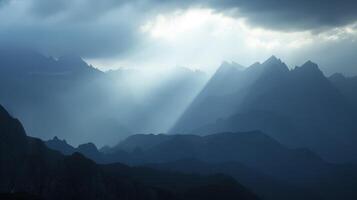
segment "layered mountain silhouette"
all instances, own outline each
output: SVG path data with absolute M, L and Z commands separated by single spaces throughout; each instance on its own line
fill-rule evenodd
M 86 63 L 80 56 L 67 55 L 56 58 L 47 57 L 31 50 L 5 49 L 0 49 L 0 102 L 22 121 L 29 135 L 47 139 L 57 136 L 65 138 L 72 144 L 78 144 L 91 141 L 101 146 L 106 145 L 111 145 L 133 133 L 164 132 L 168 130 L 176 120 L 184 108 L 194 97 L 206 79 L 204 73 L 183 68 L 176 68 L 161 75 L 147 71 L 121 69 L 114 71 L 103 72 Z
M 119 161 L 130 165 L 141 166 L 148 166 L 153 168 L 184 172 L 207 174 L 221 173 L 230 175 L 259 196 L 264 199 L 319 199 L 354 198 L 357 194 L 354 186 L 357 181 L 356 167 L 352 165 L 336 165 L 328 163 L 307 149 L 290 149 L 263 133 L 258 131 L 251 132 L 231 133 L 222 133 L 204 136 L 190 135 L 155 135 L 151 134 L 145 135 L 133 135 L 124 140 L 114 147 L 101 152 L 102 156 L 96 161 L 110 163 Z M 99 157 L 87 153 L 86 155 L 95 160 Z
M 70 55 L 52 58 L 27 50 L 0 50 L 0 102 L 7 107 L 11 115 L 0 105 L 0 198 L 61 199 L 255 199 L 357 199 L 357 168 L 355 164 L 357 160 L 357 123 L 357 79 L 339 74 L 326 77 L 315 63 L 309 61 L 300 66 L 291 69 L 281 60 L 273 56 L 264 62 L 245 67 L 233 62 L 223 62 L 207 83 L 205 73 L 184 68 L 176 68 L 165 71 L 122 69 L 103 72 L 89 65 L 81 57 Z M 23 126 L 31 136 L 39 136 L 46 141 L 26 136 Z M 171 134 L 152 134 L 166 132 Z M 10 116 L 17 116 L 20 121 Z
M 109 157 L 107 157 L 99 151 L 95 144 L 91 143 L 87 143 L 79 145 L 76 148 L 68 144 L 66 140 L 60 140 L 56 135 L 53 139 L 46 141 L 45 142 L 46 146 L 51 149 L 54 150 L 58 151 L 65 155 L 71 155 L 74 153 L 80 153 L 88 158 L 92 159 L 98 163 L 112 163 L 116 161 L 117 160 L 112 159 Z
M 8 75 L 21 76 L 21 75 L 26 76 L 36 75 L 41 76 L 46 76 L 50 75 L 54 76 L 83 75 L 96 74 L 94 73 L 102 74 L 102 72 L 90 66 L 82 60 L 79 56 L 69 55 L 62 56 L 57 59 L 50 57 L 46 57 L 34 51 L 26 49 L 0 49 L 0 58 L 2 66 L 0 70 Z
M 168 73 L 163 73 L 159 76 L 153 76 L 154 72 L 121 69 L 104 73 L 87 64 L 78 56 L 69 55 L 56 58 L 47 57 L 32 51 L 24 50 L 0 50 L 0 90 L 0 101 L 23 122 L 28 134 L 46 139 L 56 136 L 65 138 L 71 143 L 77 145 L 86 142 L 92 142 L 99 146 L 112 145 L 134 133 L 158 133 L 168 131 L 175 134 L 196 134 L 203 135 L 228 131 L 232 132 L 260 130 L 287 146 L 294 148 L 308 148 L 317 153 L 325 159 L 335 162 L 357 161 L 356 139 L 356 97 L 355 93 L 356 79 L 352 77 L 348 78 L 338 74 L 326 78 L 315 63 L 310 61 L 291 70 L 279 59 L 273 56 L 263 63 L 256 63 L 246 68 L 236 63 L 223 62 L 217 71 L 200 92 L 201 87 L 205 82 L 205 75 L 201 72 L 178 68 Z
M 171 136 L 155 135 L 139 135 L 130 137 L 114 148 L 125 150 L 131 153 L 134 158 L 131 162 L 146 163 L 152 166 L 162 167 L 168 169 L 205 173 L 212 172 L 219 172 L 227 174 L 237 178 L 241 183 L 250 188 L 263 198 L 278 199 L 285 199 L 283 190 L 290 191 L 289 198 L 304 199 L 336 199 L 341 198 L 352 199 L 356 197 L 355 186 L 357 182 L 356 169 L 355 165 L 340 165 L 330 164 L 322 159 L 314 153 L 306 149 L 290 149 L 263 133 L 258 131 L 251 132 L 231 133 L 222 133 L 204 136 L 188 135 L 175 135 Z M 280 190 L 268 187 L 274 183 Z M 263 182 L 271 184 L 259 185 Z M 298 195 L 304 194 L 304 198 Z M 241 175 L 246 173 L 246 177 Z
M 241 82 L 239 87 L 233 86 L 236 90 L 224 95 L 214 92 L 199 95 L 170 132 L 178 133 L 208 134 L 225 131 L 238 131 L 261 130 L 289 147 L 307 147 L 330 161 L 349 161 L 357 159 L 355 144 L 357 138 L 355 134 L 357 129 L 355 122 L 357 118 L 357 113 L 352 101 L 352 92 L 342 91 L 340 87 L 324 76 L 315 63 L 309 61 L 299 67 L 290 70 L 282 61 L 273 56 L 262 64 L 256 63 L 237 75 L 233 73 L 221 74 L 223 69 L 219 68 L 211 80 L 218 80 L 216 84 L 231 84 L 229 80 L 233 79 Z M 212 84 L 209 83 L 202 91 L 211 91 Z M 210 117 L 201 117 L 206 115 Z
M 35 138 L 27 137 L 21 124 L 18 120 L 11 117 L 4 108 L 0 106 L 0 191 L 2 197 L 10 198 L 20 198 L 37 199 L 37 197 L 45 199 L 166 199 L 257 199 L 257 197 L 232 179 L 226 176 L 220 175 L 201 176 L 184 174 L 175 172 L 160 171 L 142 167 L 131 167 L 121 164 L 99 165 L 88 159 L 79 153 L 75 153 L 69 156 L 64 156 L 57 151 L 49 150 L 41 140 Z

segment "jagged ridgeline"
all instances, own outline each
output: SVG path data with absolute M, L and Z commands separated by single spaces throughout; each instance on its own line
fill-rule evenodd
M 339 74 L 326 77 L 315 62 L 309 61 L 300 66 L 290 68 L 282 61 L 274 56 L 261 63 L 245 67 L 233 62 L 224 62 L 211 77 L 202 72 L 181 68 L 164 71 L 119 70 L 103 72 L 89 65 L 79 57 L 71 55 L 55 58 L 47 57 L 32 51 L 0 51 L 0 102 L 8 111 L 1 107 L 1 169 L 1 191 L 5 196 L 53 199 L 255 199 L 357 199 L 357 146 L 357 123 L 357 79 Z
M 193 102 L 183 114 L 171 130 L 172 133 L 188 133 L 204 135 L 225 131 L 243 131 L 260 130 L 264 132 L 287 146 L 308 148 L 314 151 L 327 160 L 335 162 L 341 162 L 357 161 L 356 144 L 357 140 L 356 131 L 357 110 L 355 98 L 357 83 L 354 78 L 346 78 L 342 75 L 334 75 L 329 78 L 324 76 L 316 64 L 310 61 L 301 66 L 290 69 L 279 59 L 273 56 L 262 63 L 256 63 L 243 70 L 225 64 L 220 67 Z
M 184 68 L 176 68 L 168 73 L 131 70 L 121 70 L 102 72 L 84 62 L 80 57 L 69 55 L 56 58 L 46 57 L 32 51 L 20 51 L 0 50 L 0 61 L 0 102 L 22 121 L 26 130 L 30 135 L 46 139 L 58 136 L 75 145 L 91 142 L 99 146 L 112 145 L 134 133 L 151 133 L 196 134 L 203 135 L 226 131 L 245 131 L 260 130 L 287 146 L 294 148 L 298 147 L 311 149 L 327 160 L 333 162 L 353 162 L 357 161 L 356 148 L 356 122 L 357 117 L 356 90 L 356 78 L 336 74 L 327 78 L 313 62 L 309 61 L 301 66 L 289 69 L 285 63 L 273 56 L 262 63 L 255 63 L 247 68 L 235 63 L 223 62 L 210 79 L 202 72 L 189 70 Z
M 0 199 L 81 199 L 85 200 L 96 199 L 143 199 L 141 200 L 196 199 L 258 199 L 254 194 L 231 178 L 223 175 L 214 175 L 204 176 L 165 171 L 154 170 L 146 167 L 130 167 L 122 164 L 100 165 L 78 153 L 74 153 L 69 156 L 65 156 L 57 151 L 50 150 L 41 140 L 26 136 L 25 132 L 20 122 L 16 119 L 12 118 L 2 106 L 0 108 Z
M 99 146 L 112 145 L 133 133 L 160 132 L 167 132 L 172 126 L 206 81 L 207 77 L 205 73 L 181 67 L 177 67 L 166 71 L 158 71 L 127 69 L 120 69 L 103 72 L 89 65 L 78 56 L 68 55 L 57 58 L 47 57 L 36 52 L 24 50 L 5 50 L 0 48 L 0 103 L 5 106 L 13 114 L 21 120 L 28 134 L 33 136 L 48 139 L 58 135 L 74 145 L 86 142 L 94 142 Z

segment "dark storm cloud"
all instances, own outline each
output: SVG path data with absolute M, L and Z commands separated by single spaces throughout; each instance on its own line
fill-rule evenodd
M 247 1 L 241 0 L 229 0 L 213 1 L 213 0 L 209 3 L 218 10 L 228 10 L 233 8 L 237 8 L 239 13 L 247 18 L 248 21 L 255 24 L 269 28 L 293 30 L 319 29 L 349 24 L 357 20 L 357 0 L 251 0 Z
M 117 55 L 122 55 L 136 48 L 144 38 L 138 30 L 147 20 L 159 13 L 169 12 L 176 9 L 185 9 L 191 7 L 200 7 L 209 8 L 228 15 L 246 18 L 249 23 L 271 29 L 286 30 L 308 30 L 317 31 L 351 23 L 357 20 L 357 1 L 353 0 L 340 1 L 336 0 L 290 0 L 245 0 L 176 0 L 106 0 L 100 1 L 94 0 L 0 0 L 0 45 L 25 46 L 32 47 L 50 54 L 64 54 L 70 51 L 83 56 L 92 58 Z
M 56 56 L 64 54 L 73 53 L 87 57 L 106 57 L 116 55 L 123 55 L 133 49 L 141 39 L 137 30 L 143 20 L 144 14 L 138 14 L 133 6 L 128 4 L 124 1 L 63 0 L 30 0 L 20 1 L 9 1 L 0 7 L 0 43 L 2 47 L 7 46 L 23 48 L 32 48 L 47 54 Z
M 91 20 L 94 18 L 99 17 L 103 14 L 117 8 L 121 6 L 125 6 L 130 1 L 126 0 L 106 0 L 102 1 L 92 0 L 53 0 L 49 1 L 45 0 L 29 0 L 33 2 L 32 3 L 30 11 L 34 14 L 40 17 L 51 17 L 62 14 L 69 15 L 66 17 L 73 18 L 80 18 L 83 20 Z
M 124 53 L 134 46 L 137 39 L 135 33 L 130 26 L 120 27 L 120 30 L 115 30 L 115 27 L 111 29 L 95 24 L 91 25 L 81 24 L 75 27 L 67 25 L 59 27 L 55 26 L 50 28 L 47 26 L 43 27 L 39 26 L 27 27 L 14 27 L 6 31 L 0 32 L 0 41 L 3 45 L 13 47 L 23 48 L 23 47 L 35 49 L 46 54 L 57 56 L 65 54 L 76 54 L 88 57 L 106 57 Z
M 127 5 L 131 5 L 138 8 L 138 12 L 146 13 L 155 10 L 164 9 L 168 10 L 196 6 L 208 7 L 220 12 L 241 17 L 245 17 L 250 23 L 267 28 L 282 30 L 319 30 L 332 27 L 341 26 L 357 21 L 357 0 L 263 0 L 173 0 L 108 0 L 104 1 L 84 0 L 80 1 L 60 0 L 47 1 L 43 0 L 32 0 L 33 4 L 34 12 L 40 15 L 51 15 L 60 13 L 62 11 L 64 12 L 72 7 L 81 6 L 77 11 L 77 15 L 82 15 L 87 19 L 112 9 Z
M 40 16 L 42 16 L 44 17 L 58 13 L 66 9 L 70 6 L 70 2 L 66 0 L 58 1 L 60 0 L 54 0 L 52 1 L 34 1 L 33 5 L 32 3 L 32 8 L 34 12 L 35 13 Z

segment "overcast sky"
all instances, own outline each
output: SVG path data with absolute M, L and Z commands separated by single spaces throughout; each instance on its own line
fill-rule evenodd
M 347 75 L 357 75 L 357 0 L 212 0 L 92 0 L 0 0 L 0 47 L 9 46 L 33 48 L 45 54 L 56 56 L 64 54 L 75 54 L 83 57 L 89 62 L 103 69 L 121 67 L 160 67 L 184 66 L 196 69 L 213 70 L 224 60 L 237 62 L 247 66 L 256 61 L 262 61 L 273 54 L 280 58 L 290 66 L 300 65 L 307 60 L 311 60 L 319 64 L 326 74 L 341 72 Z

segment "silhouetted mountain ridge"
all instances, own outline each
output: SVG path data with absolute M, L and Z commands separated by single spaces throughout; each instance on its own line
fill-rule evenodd
M 75 148 L 67 143 L 66 140 L 61 140 L 56 136 L 51 140 L 49 140 L 45 142 L 48 147 L 54 150 L 55 150 L 59 151 L 65 155 L 69 155 L 75 152 Z
M 46 140 L 55 136 L 65 138 L 72 144 L 79 144 L 85 141 L 92 141 L 98 146 L 111 145 L 115 142 L 128 136 L 133 132 L 166 132 L 204 83 L 207 76 L 201 71 L 184 68 L 170 68 L 160 71 L 140 69 L 136 70 L 129 70 L 121 69 L 109 72 L 103 72 L 86 63 L 82 58 L 76 55 L 66 55 L 55 58 L 45 56 L 31 50 L 6 49 L 0 48 L 0 102 L 21 120 L 29 134 Z
M 20 122 L 12 117 L 0 106 L 0 165 L 0 193 L 29 193 L 47 199 L 150 199 L 154 200 L 159 199 L 173 199 L 177 200 L 184 199 L 218 199 L 223 196 L 226 199 L 257 199 L 257 197 L 229 177 L 220 175 L 204 176 L 189 175 L 178 173 L 160 171 L 147 168 L 132 168 L 121 164 L 103 165 L 98 165 L 85 157 L 79 153 L 75 153 L 69 156 L 64 156 L 58 152 L 48 149 L 42 141 L 38 139 L 27 137 Z M 85 145 L 93 149 L 93 145 L 89 144 Z
M 133 165 L 147 165 L 155 167 L 188 172 L 193 172 L 208 173 L 219 172 L 231 175 L 238 180 L 243 177 L 241 183 L 256 192 L 262 198 L 267 195 L 271 199 L 286 199 L 283 192 L 276 192 L 285 187 L 292 193 L 286 193 L 290 199 L 320 199 L 335 199 L 342 196 L 348 199 L 356 196 L 354 184 L 357 183 L 357 177 L 356 168 L 352 165 L 337 165 L 326 162 L 313 152 L 307 149 L 291 149 L 286 147 L 267 135 L 259 131 L 249 131 L 251 132 L 229 133 L 221 133 L 204 136 L 190 135 L 134 135 L 121 142 L 116 146 L 114 151 L 126 151 L 128 157 L 117 158 L 124 162 Z M 274 183 L 279 185 L 278 188 L 270 188 L 270 194 L 268 185 L 261 185 L 262 182 Z M 251 175 L 241 176 L 247 173 Z M 304 193 L 304 197 L 298 196 Z
M 357 118 L 357 111 L 349 99 L 353 99 L 352 89 L 348 96 L 327 79 L 315 63 L 308 61 L 301 66 L 290 70 L 280 59 L 273 56 L 261 64 L 257 62 L 237 75 L 231 74 L 223 76 L 219 80 L 214 78 L 221 75 L 216 73 L 211 80 L 216 80 L 215 85 L 223 85 L 229 83 L 229 80 L 241 81 L 241 86 L 230 86 L 237 89 L 229 94 L 219 96 L 213 93 L 198 96 L 181 117 L 171 131 L 173 133 L 209 134 L 228 131 L 240 131 L 261 130 L 289 147 L 305 147 L 311 149 L 331 161 L 349 161 L 357 159 L 355 144 L 357 137 L 353 133 L 357 131 L 357 126 L 354 122 Z M 203 91 L 211 91 L 211 84 L 207 84 Z

